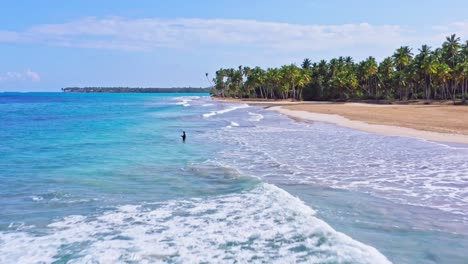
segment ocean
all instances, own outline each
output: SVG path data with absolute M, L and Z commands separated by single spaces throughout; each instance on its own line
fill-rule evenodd
M 261 107 L 214 101 L 207 95 L 193 94 L 86 94 L 52 93 L 2 93 L 0 97 L 0 263 L 361 263 L 468 263 L 468 146 L 438 143 L 414 138 L 382 136 L 325 123 L 298 121 Z M 187 132 L 186 143 L 181 140 L 182 130 Z

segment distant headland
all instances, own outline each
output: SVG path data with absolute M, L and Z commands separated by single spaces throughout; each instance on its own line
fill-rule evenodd
M 62 92 L 77 93 L 210 93 L 212 88 L 201 88 L 187 87 L 165 88 L 140 88 L 118 87 L 69 87 L 65 88 L 61 88 Z

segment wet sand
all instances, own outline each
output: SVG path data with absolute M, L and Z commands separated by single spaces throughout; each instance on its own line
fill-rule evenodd
M 337 103 L 315 104 L 306 103 L 302 104 L 283 106 L 275 106 L 270 108 L 288 116 L 303 119 L 334 123 L 342 126 L 384 135 L 416 137 L 434 141 L 460 143 L 468 144 L 468 107 L 464 106 L 430 105 L 381 105 L 354 103 L 336 104 Z
M 459 143 L 468 144 L 468 106 L 460 106 L 439 104 L 429 105 L 420 104 L 410 105 L 388 105 L 357 103 L 308 102 L 275 101 L 265 100 L 223 99 L 223 101 L 234 102 L 263 106 L 294 118 L 300 119 L 333 123 L 342 126 L 379 134 L 395 136 L 404 136 L 421 138 L 433 141 Z

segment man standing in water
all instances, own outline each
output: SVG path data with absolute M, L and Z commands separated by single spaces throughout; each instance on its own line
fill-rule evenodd
M 186 138 L 186 134 L 184 130 L 183 133 L 181 136 L 184 143 L 185 143 Z

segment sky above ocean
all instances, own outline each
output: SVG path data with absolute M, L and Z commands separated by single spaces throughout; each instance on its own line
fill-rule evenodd
M 456 33 L 464 40 L 468 37 L 467 2 L 459 0 L 441 1 L 337 1 L 296 0 L 288 1 L 248 1 L 244 0 L 234 1 L 137 1 L 56 1 L 50 0 L 40 1 L 26 0 L 22 1 L 6 1 L 0 10 L 0 91 L 58 91 L 63 87 L 72 86 L 205 87 L 209 85 L 205 77 L 205 72 L 212 73 L 222 67 L 236 67 L 240 65 L 275 67 L 291 63 L 300 63 L 306 56 L 314 61 L 340 56 L 353 56 L 357 61 L 372 55 L 379 60 L 392 54 L 395 49 L 402 45 L 408 45 L 415 50 L 423 44 L 439 46 L 449 34 Z

